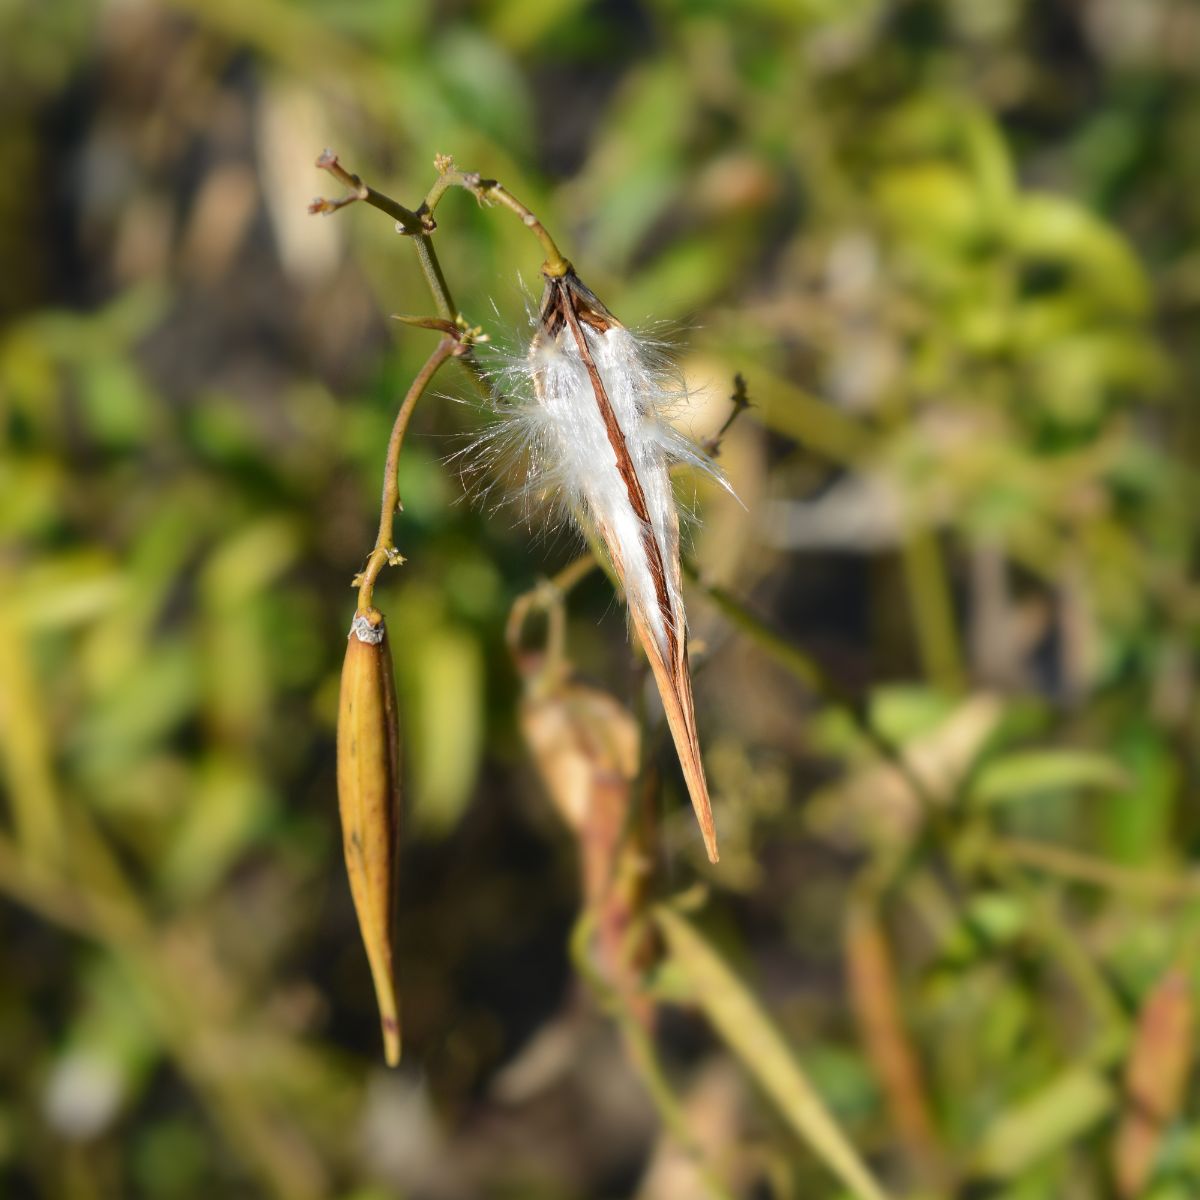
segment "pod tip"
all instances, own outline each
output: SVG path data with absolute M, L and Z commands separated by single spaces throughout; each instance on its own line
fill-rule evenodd
M 396 1016 L 384 1013 L 381 1017 L 381 1023 L 384 1045 L 384 1055 L 386 1064 L 390 1067 L 398 1067 L 401 1056 L 401 1038 L 399 1022 Z

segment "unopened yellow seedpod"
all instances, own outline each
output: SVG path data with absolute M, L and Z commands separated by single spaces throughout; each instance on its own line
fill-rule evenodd
M 373 607 L 357 612 L 350 630 L 341 680 L 337 734 L 337 780 L 345 859 L 355 908 L 373 979 L 380 1014 L 386 1062 L 393 1067 L 399 1062 L 401 1045 L 400 1018 L 394 978 L 393 955 L 400 805 L 399 732 L 393 669 L 383 614 Z

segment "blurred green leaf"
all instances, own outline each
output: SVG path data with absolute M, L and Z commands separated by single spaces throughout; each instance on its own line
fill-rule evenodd
M 1005 804 L 1043 793 L 1083 790 L 1114 790 L 1124 786 L 1129 777 L 1121 764 L 1105 754 L 1067 749 L 1047 749 L 1008 753 L 989 761 L 978 771 L 971 785 L 971 796 L 978 802 L 989 805 Z
M 1070 281 L 1079 306 L 1088 311 L 1103 311 L 1135 317 L 1145 313 L 1149 300 L 1146 274 L 1126 241 L 1109 225 L 1067 197 L 1033 193 L 1025 196 L 1014 208 L 1008 234 L 1015 251 L 1030 263 L 1060 264 L 1071 272 Z
M 884 1200 L 885 1195 L 808 1080 L 786 1043 L 751 992 L 742 984 L 692 924 L 671 907 L 658 906 L 654 917 L 666 940 L 673 963 L 681 970 L 691 984 L 692 999 L 705 1013 L 712 1025 L 774 1102 L 794 1131 L 859 1200 Z
M 272 799 L 253 763 L 232 754 L 215 753 L 196 770 L 196 786 L 183 807 L 172 835 L 169 852 L 159 866 L 161 880 L 167 893 L 176 900 L 194 901 L 219 881 L 238 856 L 248 849 L 264 826 Z
M 979 1174 L 1002 1179 L 1017 1178 L 1038 1160 L 1067 1146 L 1109 1114 L 1116 1102 L 1115 1090 L 1097 1071 L 1086 1067 L 1072 1067 L 1028 1099 L 996 1118 L 985 1133 L 975 1156 L 974 1165 Z
M 483 735 L 483 664 L 478 643 L 472 635 L 455 625 L 422 623 L 406 628 L 403 620 L 390 622 L 398 680 L 402 693 L 401 752 L 411 765 L 412 822 L 417 829 L 439 837 L 456 825 L 471 795 L 479 769 Z M 410 599 L 405 611 L 413 612 Z

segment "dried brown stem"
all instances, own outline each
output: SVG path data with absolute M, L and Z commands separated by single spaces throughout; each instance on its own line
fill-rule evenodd
M 472 193 L 480 203 L 499 203 L 517 215 L 539 241 L 546 256 L 541 270 L 546 276 L 559 277 L 570 271 L 570 264 L 561 253 L 553 239 L 534 213 L 512 195 L 496 180 L 483 178 L 478 172 L 465 172 L 455 169 L 450 156 L 440 156 L 434 161 L 439 171 L 439 177 L 416 212 L 427 232 L 437 227 L 432 214 L 445 192 L 456 186 Z
M 309 212 L 327 215 L 357 201 L 363 201 L 392 217 L 396 222 L 398 231 L 412 237 L 417 257 L 441 318 L 453 322 L 459 315 L 428 233 L 430 229 L 419 215 L 391 198 L 365 184 L 358 175 L 346 169 L 332 150 L 325 149 L 316 161 L 316 166 L 328 172 L 347 188 L 347 194 L 336 200 L 318 198 L 309 205 Z
M 739 416 L 753 405 L 749 398 L 744 376 L 739 372 L 734 375 L 734 389 L 730 397 L 732 410 L 716 434 L 703 443 L 704 452 L 714 459 L 719 455 L 722 440 Z
M 394 519 L 399 503 L 398 464 L 404 437 L 415 405 L 440 367 L 451 357 L 462 354 L 467 346 L 456 337 L 446 335 L 439 342 L 414 379 L 397 414 L 389 440 L 384 476 L 379 527 L 376 542 L 365 568 L 354 580 L 359 589 L 358 612 L 362 613 L 372 606 L 374 584 L 383 566 L 390 563 L 398 564 L 404 561 L 396 549 L 393 540 Z

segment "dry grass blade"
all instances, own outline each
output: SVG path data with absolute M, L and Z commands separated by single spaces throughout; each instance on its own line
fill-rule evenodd
M 859 1200 L 886 1200 L 886 1195 L 807 1078 L 777 1028 L 752 995 L 698 931 L 675 910 L 661 905 L 654 913 L 675 965 L 686 976 L 696 1001 L 720 1035 L 768 1095 L 797 1134 Z
M 928 1181 L 938 1178 L 940 1154 L 920 1064 L 903 1021 L 896 972 L 886 934 L 874 905 L 862 900 L 849 910 L 845 938 L 845 948 L 852 1004 L 868 1056 L 878 1078 L 903 1149 L 918 1176 Z

